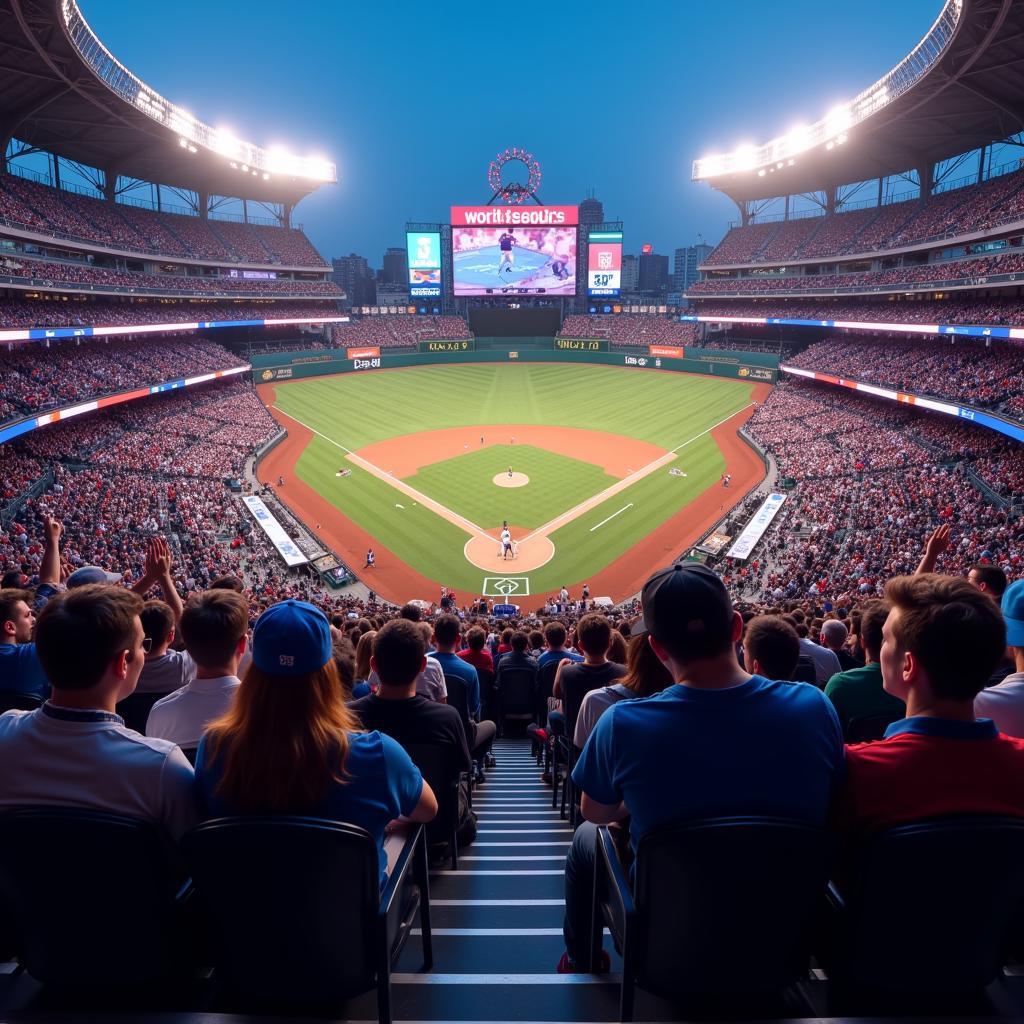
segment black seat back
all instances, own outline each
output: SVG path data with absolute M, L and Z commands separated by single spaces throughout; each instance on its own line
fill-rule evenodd
M 469 694 L 469 687 L 466 681 L 460 677 L 452 674 L 445 673 L 444 677 L 447 691 L 447 705 L 454 707 L 462 721 L 468 746 L 472 749 L 474 732 L 470 723 Z
M 800 682 L 805 682 L 817 686 L 817 671 L 813 660 L 807 654 L 800 654 L 798 660 L 791 677 L 791 681 Z
M 494 704 L 494 690 L 495 672 L 489 669 L 477 668 L 479 682 L 481 705 L 481 718 L 489 718 L 493 720 L 496 715 Z
M 698 821 L 648 834 L 639 842 L 635 872 L 636 905 L 639 914 L 635 962 L 640 986 L 663 995 L 705 993 L 774 991 L 794 982 L 807 968 L 812 917 L 822 901 L 828 881 L 830 844 L 826 829 L 784 819 L 738 817 Z M 737 955 L 743 957 L 743 970 L 736 970 Z
M 927 820 L 888 829 L 869 839 L 856 856 L 853 881 L 847 893 L 847 924 L 843 931 L 842 973 L 863 984 L 889 990 L 967 992 L 983 988 L 1000 974 L 1009 934 L 1024 904 L 1024 819 L 981 816 L 962 816 Z
M 160 834 L 152 823 L 105 812 L 49 807 L 18 809 L 0 813 L 0 902 L 11 909 L 15 920 L 19 961 L 33 977 L 51 986 L 92 988 L 141 984 L 168 976 L 177 958 L 173 929 L 177 878 L 169 863 Z
M 126 727 L 139 733 L 145 735 L 147 720 L 153 705 L 168 694 L 154 693 L 134 693 L 116 704 L 117 713 L 124 719 Z
M 884 738 L 885 731 L 891 723 L 900 720 L 903 716 L 898 713 L 855 717 L 847 722 L 844 732 L 845 742 L 850 744 L 875 741 Z
M 542 724 L 546 723 L 547 709 L 547 701 L 553 694 L 554 681 L 560 661 L 550 660 L 539 669 L 537 687 L 537 705 L 538 721 Z
M 433 844 L 450 841 L 459 821 L 459 789 L 461 772 L 451 770 L 455 759 L 450 749 L 439 744 L 403 742 L 403 747 L 432 789 L 438 801 L 438 813 L 426 827 L 427 842 Z
M 33 711 L 43 704 L 43 699 L 35 695 L 4 690 L 0 694 L 0 714 L 10 710 Z
M 537 705 L 537 670 L 530 666 L 501 668 L 498 696 L 501 717 L 535 717 Z
M 219 970 L 233 991 L 273 1002 L 323 1004 L 371 989 L 375 983 L 374 925 L 380 899 L 378 847 L 370 834 L 355 826 L 317 819 L 269 816 L 215 819 L 199 826 L 185 835 L 182 845 L 197 889 L 220 925 L 223 951 Z

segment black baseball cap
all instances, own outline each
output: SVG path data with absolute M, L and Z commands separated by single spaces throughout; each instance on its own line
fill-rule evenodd
M 733 606 L 725 585 L 713 570 L 698 562 L 678 562 L 657 572 L 648 579 L 641 592 L 642 617 L 632 627 L 632 635 L 648 632 L 671 654 L 683 662 L 721 654 L 731 642 Z

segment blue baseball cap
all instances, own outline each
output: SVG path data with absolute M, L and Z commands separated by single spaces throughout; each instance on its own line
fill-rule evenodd
M 252 649 L 253 662 L 260 670 L 272 675 L 297 676 L 315 672 L 332 659 L 332 645 L 329 621 L 323 612 L 308 602 L 290 599 L 273 605 L 260 616 L 254 627 Z
M 97 566 L 83 566 L 72 572 L 66 581 L 66 588 L 71 589 L 81 586 L 97 584 L 112 584 L 122 580 L 122 574 L 107 571 Z
M 1007 646 L 1024 647 L 1024 580 L 1020 580 L 1011 584 L 1004 593 L 1001 600 L 1001 608 L 1007 631 Z

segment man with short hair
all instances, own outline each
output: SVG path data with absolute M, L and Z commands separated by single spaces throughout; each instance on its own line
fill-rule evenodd
M 837 619 L 831 619 L 824 622 L 821 627 L 819 636 L 821 646 L 833 652 L 839 661 L 842 671 L 846 671 L 860 667 L 858 662 L 844 649 L 849 633 L 844 623 Z
M 208 590 L 191 598 L 183 611 L 181 622 L 182 635 L 187 652 L 196 666 L 195 678 L 178 690 L 156 702 L 150 711 L 145 734 L 169 740 L 186 749 L 197 747 L 208 724 L 225 713 L 230 707 L 240 682 L 237 676 L 238 664 L 246 648 L 249 614 L 248 604 L 243 596 L 230 590 Z
M 975 716 L 979 718 L 991 718 L 1001 733 L 1024 739 L 1024 579 L 1010 585 L 1002 596 L 1001 607 L 1007 633 L 1006 642 L 1014 663 L 1014 670 L 996 685 L 987 687 L 979 692 L 974 701 Z
M 626 674 L 625 666 L 608 660 L 607 653 L 611 639 L 611 627 L 606 617 L 595 613 L 589 613 L 581 617 L 576 627 L 576 644 L 583 651 L 584 659 L 580 664 L 564 659 L 559 665 L 553 688 L 553 695 L 563 701 L 565 736 L 574 736 L 576 721 L 583 698 L 587 692 L 610 685 Z
M 371 665 L 381 679 L 377 692 L 353 701 L 349 706 L 367 730 L 377 730 L 390 736 L 404 747 L 421 770 L 426 766 L 417 762 L 417 747 L 439 747 L 444 752 L 444 769 L 440 777 L 427 779 L 439 800 L 443 800 L 453 778 L 471 770 L 472 766 L 464 730 L 456 708 L 429 700 L 416 692 L 416 680 L 422 669 L 425 658 L 425 647 L 422 635 L 415 623 L 400 618 L 386 623 L 374 638 Z
M 809 636 L 809 630 L 805 623 L 798 623 L 797 630 L 800 637 L 799 642 L 802 653 L 810 658 L 814 666 L 815 674 L 815 683 L 820 689 L 824 688 L 830 678 L 835 674 L 841 671 L 841 665 L 835 652 L 812 641 Z
M 135 693 L 170 694 L 189 683 L 196 675 L 196 665 L 187 651 L 171 650 L 176 636 L 176 621 L 173 609 L 165 601 L 151 600 L 144 603 L 140 616 L 145 635 L 151 642 Z
M 1007 589 L 1008 583 L 1005 572 L 997 566 L 984 563 L 979 563 L 972 566 L 968 572 L 967 579 L 969 583 L 999 602 Z
M 199 821 L 192 768 L 178 747 L 164 740 L 144 737 L 126 728 L 115 710 L 117 702 L 132 694 L 143 665 L 146 642 L 139 616 L 143 601 L 131 591 L 100 584 L 81 586 L 52 598 L 40 614 L 36 629 L 37 652 L 53 690 L 44 706 L 32 712 L 10 711 L 0 717 L 0 808 L 51 806 L 102 810 L 152 821 L 174 842 Z
M 460 685 L 464 689 L 467 717 L 463 720 L 468 745 L 474 760 L 479 760 L 490 747 L 496 733 L 495 723 L 488 720 L 482 722 L 476 721 L 480 713 L 480 695 L 479 680 L 476 669 L 458 656 L 455 652 L 459 645 L 460 635 L 460 622 L 454 615 L 442 614 L 435 620 L 432 637 L 435 648 L 435 658 L 445 676 L 445 686 Z
M 447 687 L 442 669 L 436 658 L 431 654 L 427 654 L 424 668 L 417 678 L 416 692 L 428 699 L 441 703 L 447 702 Z M 400 616 L 403 620 L 412 622 L 419 631 L 424 641 L 425 649 L 429 647 L 432 635 L 430 624 L 420 620 L 421 610 L 417 605 L 407 604 L 401 609 Z M 371 671 L 368 681 L 372 691 L 380 682 L 375 671 Z
M 890 725 L 883 740 L 847 747 L 847 770 L 837 806 L 837 824 L 852 844 L 870 832 L 928 818 L 968 814 L 1024 817 L 1024 740 L 1001 734 L 992 719 L 976 719 L 974 702 L 1005 650 L 1007 632 L 997 604 L 965 579 L 928 573 L 891 579 L 884 590 L 891 607 L 884 624 L 880 660 L 885 691 L 906 702 L 906 718 Z
M 35 617 L 32 608 L 33 596 L 28 590 L 10 588 L 0 590 L 0 691 L 45 699 L 49 695 L 50 686 L 38 657 L 36 645 L 32 642 Z
M 493 672 L 494 668 L 492 656 L 486 648 L 487 633 L 480 626 L 472 626 L 466 634 L 466 647 L 458 652 L 458 656 L 476 669 L 478 673 L 482 670 Z
M 854 719 L 887 716 L 900 719 L 905 713 L 905 704 L 884 688 L 880 660 L 880 652 L 883 640 L 883 627 L 890 610 L 886 601 L 876 599 L 866 602 L 861 609 L 857 641 L 866 661 L 863 666 L 835 674 L 828 682 L 824 691 L 837 712 L 845 735 Z
M 597 826 L 611 824 L 629 817 L 632 848 L 651 830 L 701 818 L 766 814 L 824 825 L 832 790 L 842 771 L 843 747 L 839 723 L 829 702 L 815 687 L 768 680 L 745 672 L 738 664 L 735 647 L 743 632 L 743 618 L 734 610 L 724 584 L 710 568 L 698 563 L 677 563 L 654 574 L 643 587 L 642 618 L 632 627 L 635 634 L 647 632 L 652 650 L 671 673 L 675 684 L 646 699 L 618 701 L 600 717 L 573 771 L 573 783 L 582 792 L 581 807 L 585 822 L 576 832 L 566 864 L 565 952 L 558 966 L 559 973 L 577 972 L 588 951 L 594 926 L 591 914 Z
M 547 649 L 539 656 L 539 667 L 543 669 L 549 662 L 559 662 L 566 659 L 579 663 L 583 661 L 583 656 L 565 646 L 568 636 L 566 628 L 560 621 L 552 621 L 545 626 L 543 632 Z
M 799 638 L 795 628 L 778 615 L 762 615 L 752 618 L 746 625 L 743 638 L 743 653 L 746 670 L 752 675 L 759 676 L 772 680 L 791 680 L 800 654 Z

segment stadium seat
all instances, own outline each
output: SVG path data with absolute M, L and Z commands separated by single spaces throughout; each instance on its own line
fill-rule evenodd
M 696 821 L 650 833 L 639 841 L 632 886 L 608 828 L 599 828 L 594 904 L 595 948 L 603 919 L 623 957 L 620 1020 L 631 1021 L 636 986 L 668 998 L 770 993 L 784 989 L 808 974 L 812 923 L 826 892 L 831 844 L 827 831 L 801 822 L 765 817 L 735 817 Z M 742 956 L 744 967 L 737 971 L 736 956 Z
M 157 831 L 149 822 L 98 811 L 47 807 L 0 812 L 0 891 L 16 922 L 18 960 L 32 977 L 52 988 L 101 992 L 140 988 L 178 975 L 182 951 L 189 947 L 180 941 L 175 926 L 186 894 Z M 119 901 L 130 914 L 115 912 Z
M 134 693 L 119 702 L 116 707 L 118 713 L 125 722 L 126 727 L 140 733 L 145 734 L 148 717 L 153 705 L 167 694 L 159 693 Z
M 525 668 L 502 669 L 500 686 L 494 690 L 498 711 L 499 736 L 504 735 L 504 725 L 507 720 L 512 720 L 527 723 L 535 720 L 537 699 L 537 673 L 535 669 Z
M 419 915 L 425 971 L 432 966 L 428 868 L 425 832 L 422 826 L 414 826 L 382 891 L 377 845 L 368 832 L 350 824 L 301 817 L 241 817 L 210 820 L 187 833 L 181 842 L 197 888 L 220 926 L 223 952 L 214 977 L 226 985 L 225 999 L 269 1010 L 335 1010 L 346 999 L 376 988 L 379 1022 L 389 1024 L 391 1017 L 391 970 Z
M 458 870 L 458 854 L 457 833 L 460 817 L 460 793 L 461 781 L 465 773 L 452 774 L 445 771 L 451 755 L 445 748 L 437 744 L 402 743 L 405 749 L 433 791 L 438 801 L 438 812 L 434 819 L 425 826 L 428 847 L 444 843 L 450 846 L 451 869 Z
M 888 829 L 872 836 L 853 858 L 848 884 L 830 887 L 830 904 L 835 912 L 825 961 L 830 979 L 878 991 L 913 993 L 968 993 L 982 989 L 1000 975 L 1006 950 L 1024 902 L 1024 819 L 981 816 L 960 816 L 927 820 Z

